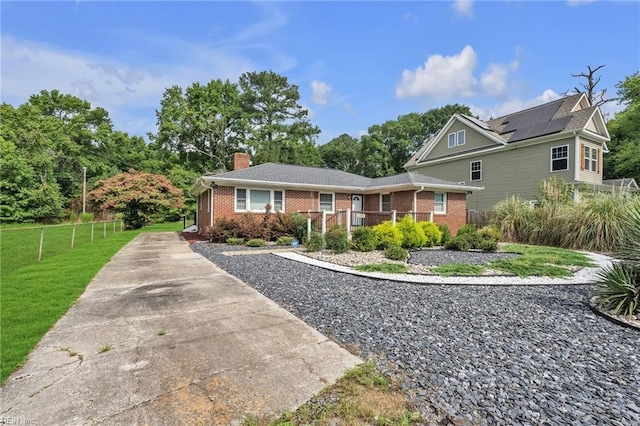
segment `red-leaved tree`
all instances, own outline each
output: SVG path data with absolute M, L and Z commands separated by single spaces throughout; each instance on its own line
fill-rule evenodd
M 161 221 L 174 216 L 179 216 L 184 206 L 184 201 L 182 197 L 182 190 L 175 188 L 165 176 L 131 170 L 97 182 L 93 190 L 89 192 L 88 198 L 99 210 L 123 213 L 126 228 L 136 229 L 150 224 L 154 221 Z

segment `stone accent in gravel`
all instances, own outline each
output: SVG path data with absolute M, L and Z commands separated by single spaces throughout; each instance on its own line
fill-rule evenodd
M 640 338 L 637 330 L 616 325 L 594 314 L 587 305 L 594 286 L 535 286 L 521 287 L 417 285 L 385 280 L 378 280 L 330 271 L 277 256 L 222 256 L 220 247 L 198 242 L 191 247 L 317 329 L 345 346 L 360 347 L 363 355 L 375 357 L 380 370 L 403 377 L 403 389 L 429 422 L 444 421 L 460 424 L 499 425 L 524 424 L 597 424 L 640 425 Z

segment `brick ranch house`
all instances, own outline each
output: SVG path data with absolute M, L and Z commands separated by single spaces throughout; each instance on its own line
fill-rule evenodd
M 270 203 L 273 212 L 278 211 L 288 214 L 298 212 L 316 221 L 320 230 L 320 217 L 327 227 L 337 224 L 347 228 L 365 225 L 371 226 L 386 220 L 410 214 L 417 220 L 430 220 L 437 224 L 446 224 L 453 234 L 466 222 L 466 198 L 468 194 L 483 188 L 443 180 L 415 173 L 404 173 L 389 177 L 369 178 L 338 170 L 270 163 L 250 167 L 250 155 L 237 152 L 234 156 L 234 171 L 205 175 L 199 178 L 189 191 L 197 200 L 196 226 L 199 233 L 203 233 L 219 218 L 238 218 L 248 213 L 260 215 L 265 213 L 265 206 Z

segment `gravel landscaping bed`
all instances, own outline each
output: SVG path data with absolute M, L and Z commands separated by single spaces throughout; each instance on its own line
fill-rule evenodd
M 640 334 L 637 330 L 616 325 L 593 313 L 587 305 L 592 286 L 512 287 L 418 285 L 359 277 L 330 271 L 270 255 L 226 256 L 219 254 L 228 247 L 194 243 L 192 248 L 319 330 L 344 345 L 359 347 L 364 357 L 373 356 L 383 371 L 403 377 L 403 388 L 428 421 L 461 424 L 578 424 L 627 425 L 640 424 Z
M 425 249 L 410 252 L 409 263 L 419 264 L 425 266 L 437 266 L 455 263 L 464 263 L 474 265 L 483 265 L 492 261 L 500 259 L 509 259 L 521 257 L 521 254 L 500 252 L 480 252 L 466 251 L 468 252 L 459 251 L 436 249 Z

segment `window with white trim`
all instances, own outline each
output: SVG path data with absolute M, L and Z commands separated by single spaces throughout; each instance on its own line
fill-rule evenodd
M 479 160 L 478 161 L 474 161 L 470 162 L 470 180 L 473 181 L 481 181 L 482 179 L 482 162 L 483 161 Z
M 598 159 L 598 149 L 594 148 L 584 145 L 584 164 L 583 166 L 585 170 L 596 172 L 598 171 L 597 167 Z
M 247 190 L 245 189 L 236 188 L 236 201 L 235 206 L 237 211 L 243 211 L 247 210 Z
M 380 210 L 383 211 L 390 211 L 390 194 L 380 194 Z
M 448 135 L 448 148 L 452 148 L 456 146 L 456 135 L 455 133 L 451 133 L 449 134 Z
M 458 132 L 449 133 L 447 142 L 447 146 L 450 148 L 454 148 L 457 146 L 461 146 L 465 144 L 467 138 L 464 129 L 460 130 L 456 131 Z
M 240 212 L 264 212 L 267 204 L 271 204 L 271 211 L 284 211 L 284 205 L 285 201 L 284 196 L 284 192 L 279 190 L 266 190 L 258 189 L 236 188 L 235 195 L 235 211 Z
M 334 210 L 334 194 L 332 193 L 319 193 L 319 211 L 333 212 Z
M 564 146 L 552 147 L 551 150 L 551 171 L 560 171 L 569 169 L 568 157 L 569 157 L 569 145 L 562 145 Z
M 445 214 L 446 212 L 446 193 L 434 193 L 434 213 L 439 214 Z
M 270 203 L 271 198 L 270 197 L 270 191 L 266 190 L 257 190 L 251 189 L 253 190 L 249 190 L 249 210 L 253 211 L 257 211 L 264 210 L 266 205 Z
M 461 146 L 465 144 L 465 131 L 464 129 L 457 132 L 457 146 Z
M 273 191 L 273 210 L 282 212 L 283 210 L 284 212 L 284 195 L 283 191 Z

